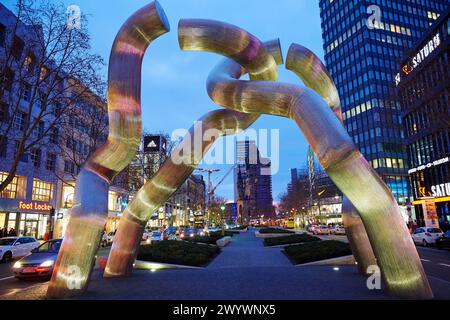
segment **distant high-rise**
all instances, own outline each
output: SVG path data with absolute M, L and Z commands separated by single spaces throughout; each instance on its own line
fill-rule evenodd
M 235 176 L 235 202 L 237 203 L 238 217 L 238 222 L 244 223 L 252 219 L 257 219 L 263 216 L 266 218 L 273 218 L 275 213 L 273 205 L 272 190 L 272 178 L 270 171 L 271 164 L 269 159 L 261 157 L 254 141 L 247 141 L 238 141 L 236 145 L 237 146 Z
M 369 0 L 320 0 L 320 11 L 326 63 L 339 91 L 342 106 L 345 127 L 362 153 L 391 189 L 399 204 L 403 204 L 411 193 L 408 183 L 407 160 L 405 149 L 405 138 L 402 122 L 402 110 L 396 95 L 396 77 L 398 70 L 399 59 L 404 51 L 413 47 L 413 43 L 423 35 L 430 26 L 448 6 L 449 0 Z

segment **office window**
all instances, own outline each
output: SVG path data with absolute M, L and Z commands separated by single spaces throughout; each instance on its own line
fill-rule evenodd
M 14 57 L 18 60 L 20 60 L 24 48 L 24 44 L 23 40 L 18 37 L 19 36 L 14 36 L 14 38 L 11 52 Z
M 7 68 L 4 75 L 4 87 L 6 91 L 11 91 L 12 89 L 13 84 L 15 76 L 14 70 L 13 72 L 10 68 Z
M 32 90 L 31 85 L 25 82 L 23 82 L 22 85 L 22 99 L 28 102 L 30 102 L 31 98 L 31 92 Z
M 64 163 L 64 171 L 67 173 L 75 174 L 75 164 L 71 161 L 67 161 L 67 159 Z
M 7 186 L 4 190 L 0 192 L 0 197 L 3 198 L 15 199 L 17 195 L 18 184 L 18 180 L 16 176 L 13 179 Z M 0 172 L 0 182 L 2 182 L 7 178 L 8 174 L 9 173 L 4 172 Z
M 36 167 L 40 167 L 41 159 L 41 151 L 38 149 L 33 149 L 35 150 L 31 150 L 30 155 L 31 160 L 35 168 Z
M 26 119 L 26 113 L 21 111 L 17 111 L 14 116 L 13 123 L 13 128 L 22 131 L 25 129 Z
M 34 71 L 35 65 L 35 58 L 33 54 L 31 53 L 29 53 L 26 58 L 25 61 L 25 69 L 28 73 L 32 73 Z
M 6 27 L 2 24 L 0 24 L 0 46 L 4 46 L 5 44 L 6 31 Z
M 52 183 L 42 181 L 38 179 L 33 179 L 33 183 L 32 200 L 50 202 L 52 197 L 52 193 L 53 185 Z
M 9 111 L 8 104 L 4 103 L 5 102 L 0 102 L 0 122 L 4 122 L 8 121 L 9 117 Z
M 0 157 L 6 157 L 7 153 L 7 144 L 8 140 L 7 137 L 3 136 L 0 136 Z
M 58 142 L 59 131 L 58 128 L 52 128 L 50 132 L 50 136 L 49 137 L 50 143 L 57 144 Z
M 54 171 L 55 170 L 56 160 L 56 155 L 52 153 L 49 153 L 47 154 L 46 169 L 50 171 Z

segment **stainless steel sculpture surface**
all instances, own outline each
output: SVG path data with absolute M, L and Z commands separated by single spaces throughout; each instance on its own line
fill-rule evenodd
M 356 209 L 366 232 L 388 291 L 395 295 L 406 298 L 432 298 L 432 293 L 415 247 L 399 212 L 397 204 L 388 188 L 357 149 L 341 123 L 342 116 L 339 99 L 334 83 L 319 60 L 308 50 L 298 45 L 292 45 L 287 58 L 287 68 L 296 73 L 310 88 L 271 82 L 277 79 L 277 63 L 283 63 L 278 40 L 265 45 L 249 33 L 235 26 L 211 20 L 181 20 L 178 27 L 180 49 L 184 50 L 213 52 L 229 57 L 213 70 L 207 81 L 208 94 L 215 103 L 227 109 L 210 112 L 202 118 L 204 129 L 217 128 L 222 135 L 243 130 L 252 124 L 262 113 L 291 118 L 298 124 L 324 169 Z M 48 291 L 48 297 L 66 297 L 82 292 L 87 286 L 106 217 L 107 190 L 110 182 L 130 161 L 138 147 L 141 134 L 140 99 L 140 69 L 143 55 L 150 42 L 170 29 L 161 7 L 155 2 L 138 11 L 127 21 L 118 34 L 112 49 L 109 74 L 108 103 L 110 118 L 110 133 L 107 144 L 93 155 L 78 177 L 74 208 L 71 213 L 71 219 Z M 105 272 L 106 277 L 130 275 L 144 226 L 151 213 L 162 204 L 189 176 L 214 141 L 203 142 L 200 149 L 193 148 L 185 155 L 188 159 L 180 165 L 168 160 L 152 180 L 146 183 L 126 209 L 117 232 Z M 182 152 L 191 141 L 188 136 L 173 152 Z M 239 80 L 246 71 L 250 74 L 250 81 Z M 363 241 L 350 240 L 357 244 L 356 249 Z M 366 262 L 371 260 L 361 255 Z
M 286 64 L 286 68 L 292 71 L 303 81 L 305 85 L 318 93 L 327 103 L 343 125 L 342 112 L 339 96 L 333 80 L 326 68 L 318 57 L 308 49 L 298 44 L 292 44 L 289 50 L 288 57 Z M 348 240 L 358 266 L 359 272 L 364 275 L 368 274 L 369 267 L 377 265 L 376 259 L 362 221 L 357 211 L 348 199 L 344 195 L 343 200 L 342 217 Z
M 164 11 L 156 1 L 139 10 L 127 20 L 120 30 L 113 44 L 109 63 L 108 94 L 109 133 L 107 143 L 95 152 L 78 175 L 74 200 L 74 205 L 70 213 L 70 218 L 47 292 L 47 296 L 60 298 L 72 296 L 81 293 L 85 289 L 95 262 L 95 255 L 98 249 L 107 217 L 108 191 L 109 185 L 116 175 L 122 171 L 132 160 L 140 144 L 142 132 L 141 115 L 141 66 L 144 53 L 152 41 L 170 30 Z

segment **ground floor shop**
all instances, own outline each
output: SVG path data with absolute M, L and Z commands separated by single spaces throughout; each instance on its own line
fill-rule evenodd
M 13 230 L 16 235 L 33 237 L 37 239 L 43 239 L 47 236 L 48 238 L 51 228 L 51 215 L 53 208 L 50 204 L 46 203 L 33 201 L 29 202 L 11 199 L 0 199 L 0 228 L 6 228 L 9 232 Z

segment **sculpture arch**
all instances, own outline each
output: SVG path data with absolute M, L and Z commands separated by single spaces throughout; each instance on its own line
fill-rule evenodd
M 432 293 L 415 247 L 403 222 L 396 202 L 388 188 L 357 149 L 342 124 L 339 97 L 330 76 L 312 53 L 299 45 L 292 45 L 287 56 L 287 68 L 295 72 L 310 88 L 272 82 L 277 80 L 277 65 L 283 62 L 279 41 L 275 40 L 264 44 L 251 34 L 235 26 L 216 21 L 188 19 L 180 21 L 178 28 L 179 42 L 181 50 L 214 52 L 228 57 L 211 72 L 207 82 L 208 94 L 215 103 L 226 108 L 208 113 L 202 118 L 204 126 L 218 129 L 224 133 L 229 129 L 237 132 L 248 127 L 263 113 L 291 118 L 298 124 L 324 169 L 357 210 L 363 224 L 389 293 L 406 298 L 432 298 Z M 75 197 L 75 204 L 48 291 L 48 297 L 66 297 L 81 293 L 87 286 L 107 212 L 104 201 L 109 181 L 131 161 L 140 139 L 140 64 L 146 49 L 152 40 L 170 30 L 163 11 L 156 1 L 135 13 L 123 26 L 113 46 L 110 63 L 108 95 L 108 110 L 110 117 L 110 136 L 106 145 L 92 156 L 79 175 Z M 212 143 L 203 142 L 201 150 L 191 150 L 190 165 L 175 165 L 168 160 L 154 177 L 145 184 L 125 210 L 106 266 L 105 277 L 130 275 L 141 236 L 150 210 L 160 206 L 192 172 Z M 66 283 L 71 280 L 81 281 L 79 290 L 68 290 Z M 81 272 L 76 279 L 68 271 L 70 267 L 79 264 Z M 93 205 L 93 185 L 97 188 L 95 194 L 102 197 L 101 205 Z M 250 81 L 238 80 L 246 72 L 250 73 Z M 359 241 L 354 241 L 351 249 L 361 248 Z M 75 240 L 81 248 L 74 248 Z

